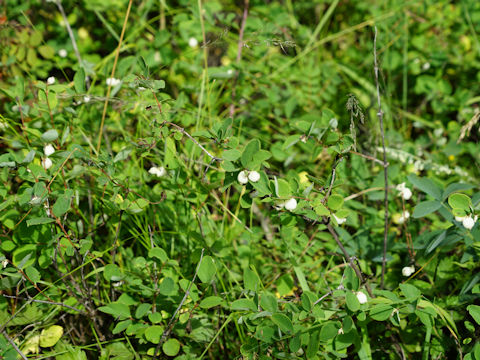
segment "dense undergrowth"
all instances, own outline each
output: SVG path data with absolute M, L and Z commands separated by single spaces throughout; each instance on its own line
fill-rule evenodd
M 480 359 L 480 227 L 476 221 L 480 208 L 479 176 L 480 62 L 480 1 L 291 1 L 171 1 L 137 0 L 31 1 L 4 0 L 0 10 L 0 358 L 111 359 L 175 358 L 180 359 L 339 359 Z M 378 64 L 378 83 L 375 77 L 375 60 Z

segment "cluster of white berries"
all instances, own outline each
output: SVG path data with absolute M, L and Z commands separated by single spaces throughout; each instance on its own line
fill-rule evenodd
M 405 200 L 409 200 L 410 199 L 412 195 L 412 191 L 407 187 L 406 188 L 405 183 L 401 183 L 396 186 L 396 190 L 399 191 L 400 196 Z
M 415 271 L 415 269 L 414 265 L 410 265 L 412 266 L 407 266 L 402 268 L 402 275 L 406 277 L 410 277 Z
M 155 167 L 151 167 L 148 172 L 153 175 L 154 175 L 158 177 L 162 177 L 166 175 L 167 173 L 164 167 L 160 167 L 160 168 L 153 166 Z
M 410 216 L 410 214 L 408 210 L 405 210 L 402 214 L 398 220 L 399 225 L 400 224 L 402 224 L 407 221 Z
M 260 177 L 260 174 L 256 171 L 251 171 L 243 170 L 238 174 L 237 178 L 238 182 L 243 185 L 247 184 L 250 181 L 254 183 L 259 181 Z
M 356 291 L 356 296 L 360 304 L 364 304 L 367 303 L 368 299 L 364 292 L 360 291 L 358 291 L 357 293 Z
M 468 215 L 463 217 L 457 216 L 456 215 L 455 220 L 462 223 L 462 224 L 466 229 L 471 230 L 475 225 L 478 219 L 478 215 L 475 215 L 473 218 L 472 215 Z
M 115 86 L 121 83 L 121 80 L 120 79 L 112 78 L 107 78 L 106 81 L 107 86 Z
M 289 200 L 283 201 L 279 201 L 275 203 L 275 209 L 280 210 L 284 208 L 289 211 L 294 211 L 297 206 L 297 200 L 294 198 L 290 198 Z
M 49 85 L 53 85 L 56 81 L 56 80 L 54 76 L 50 76 L 49 78 L 48 76 L 47 83 Z
M 44 153 L 46 157 L 44 159 L 43 158 L 41 163 L 45 170 L 49 169 L 53 164 L 52 160 L 48 157 L 51 155 L 55 152 L 55 148 L 50 144 L 48 144 L 44 146 Z

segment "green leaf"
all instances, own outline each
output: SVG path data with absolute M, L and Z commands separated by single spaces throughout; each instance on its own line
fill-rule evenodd
M 53 346 L 59 341 L 63 334 L 63 328 L 57 325 L 53 325 L 48 328 L 41 331 L 39 343 L 41 347 L 51 347 Z
M 52 142 L 57 139 L 59 135 L 57 131 L 55 129 L 51 129 L 45 132 L 41 135 L 41 139 L 45 142 Z
M 282 331 L 286 333 L 290 333 L 293 332 L 293 326 L 291 321 L 286 315 L 279 313 L 272 315 L 272 320 Z
M 148 257 L 151 258 L 155 258 L 159 259 L 162 263 L 167 261 L 168 259 L 167 253 L 162 248 L 156 247 L 149 250 Z
M 115 317 L 118 317 L 123 319 L 131 317 L 129 307 L 123 303 L 115 302 L 111 303 L 106 306 L 99 307 L 98 310 L 111 315 Z
M 179 341 L 173 338 L 171 338 L 165 342 L 162 347 L 164 353 L 168 356 L 176 356 L 178 353 L 180 349 L 180 345 Z
M 200 307 L 205 309 L 209 309 L 216 306 L 220 305 L 222 302 L 222 298 L 221 298 L 217 296 L 209 296 L 202 300 L 199 305 Z
M 370 310 L 370 317 L 375 320 L 380 321 L 384 321 L 388 319 L 391 315 L 393 311 L 394 310 L 392 306 L 383 304 L 377 304 L 379 305 L 374 305 Z
M 257 154 L 260 150 L 260 142 L 258 139 L 254 139 L 247 143 L 247 144 L 244 149 L 241 158 L 241 163 L 244 168 L 251 169 L 251 165 L 255 162 L 255 158 Z
M 287 198 L 291 196 L 291 189 L 289 184 L 286 180 L 282 179 L 277 179 L 276 176 L 274 180 L 275 188 L 275 193 L 277 197 L 282 198 Z
M 70 197 L 65 195 L 61 195 L 57 200 L 53 206 L 52 208 L 53 214 L 57 217 L 59 217 L 66 213 L 69 210 L 71 201 Z
M 315 205 L 314 208 L 315 213 L 320 216 L 328 216 L 330 215 L 330 211 L 321 203 L 319 203 Z
M 25 272 L 29 279 L 35 283 L 37 283 L 41 278 L 40 272 L 34 267 L 32 266 L 28 266 L 25 270 Z
M 163 295 L 167 296 L 172 294 L 174 292 L 174 288 L 175 284 L 173 279 L 169 277 L 166 277 L 161 283 L 159 286 L 159 292 Z
M 320 332 L 320 341 L 324 342 L 335 337 L 338 333 L 339 328 L 337 324 L 335 322 L 329 321 L 325 323 Z
M 460 183 L 453 183 L 449 185 L 448 185 L 442 195 L 442 200 L 445 200 L 451 194 L 458 191 L 470 190 L 470 189 L 474 188 L 474 186 L 470 184 Z
M 241 311 L 251 310 L 252 311 L 257 312 L 257 307 L 253 301 L 249 299 L 239 299 L 232 302 L 231 307 L 232 310 Z
M 403 295 L 409 300 L 415 300 L 421 296 L 421 291 L 414 286 L 409 284 L 400 284 L 399 287 Z
M 41 218 L 36 218 L 30 219 L 26 221 L 27 225 L 27 226 L 31 226 L 45 224 L 50 223 L 56 221 L 52 218 L 44 217 L 39 217 Z
M 81 66 L 80 69 L 75 73 L 74 80 L 74 86 L 77 93 L 78 94 L 83 94 L 86 92 L 85 79 L 86 78 L 84 69 Z
M 104 269 L 103 273 L 104 277 L 107 281 L 118 281 L 122 280 L 125 276 L 117 265 L 113 264 L 107 264 Z
M 113 334 L 117 334 L 123 331 L 129 327 L 132 323 L 132 320 L 128 319 L 130 320 L 126 320 L 118 322 L 112 331 Z
M 149 78 L 149 68 L 143 56 L 138 56 L 137 59 L 137 61 L 141 69 L 142 73 L 145 78 Z
M 415 206 L 412 217 L 416 218 L 420 218 L 425 216 L 439 209 L 442 205 L 442 203 L 438 201 L 434 200 L 435 201 L 425 201 L 420 203 Z
M 208 256 L 204 256 L 202 263 L 200 265 L 198 272 L 198 276 L 203 283 L 208 283 L 212 281 L 216 273 L 216 267 L 213 258 L 207 255 Z
M 152 305 L 147 303 L 141 303 L 137 308 L 135 313 L 135 317 L 138 319 L 140 319 L 146 315 L 150 310 L 152 307 Z
M 347 291 L 346 294 L 346 302 L 347 306 L 350 311 L 355 312 L 359 310 L 360 308 L 360 303 L 357 298 L 357 297 L 353 292 L 349 291 Z
M 145 330 L 145 337 L 148 341 L 152 343 L 157 344 L 160 342 L 161 335 L 163 334 L 164 329 L 162 326 L 158 325 L 154 325 L 152 326 L 151 326 Z
M 247 268 L 244 271 L 243 280 L 244 278 L 244 288 L 248 290 L 255 291 L 259 290 L 258 289 L 258 285 L 260 281 L 256 273 L 251 270 Z
M 35 150 L 31 150 L 25 157 L 22 162 L 23 164 L 32 162 L 35 156 Z
M 476 305 L 470 305 L 466 307 L 471 317 L 476 321 L 479 326 L 480 324 L 480 306 Z
M 465 211 L 468 211 L 471 205 L 472 205 L 470 197 L 466 195 L 458 193 L 454 193 L 448 197 L 448 203 L 453 209 L 457 209 Z
M 344 202 L 344 201 L 343 197 L 337 194 L 332 194 L 328 199 L 327 204 L 330 209 L 335 211 L 340 209 L 342 206 Z
M 420 190 L 436 199 L 437 200 L 441 200 L 442 194 L 442 192 L 440 188 L 431 180 L 427 178 L 421 178 L 415 175 L 416 174 L 412 174 L 407 177 L 410 182 L 416 187 Z
M 229 150 L 225 150 L 222 155 L 223 159 L 230 161 L 236 161 L 242 154 L 239 150 L 233 149 Z
M 261 296 L 260 305 L 263 309 L 272 313 L 276 312 L 278 308 L 278 305 L 277 298 L 273 295 L 266 293 Z

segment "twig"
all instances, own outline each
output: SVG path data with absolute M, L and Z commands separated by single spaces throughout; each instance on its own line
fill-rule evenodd
M 344 201 L 348 201 L 358 197 L 365 194 L 366 193 L 374 191 L 384 190 L 384 187 L 375 187 L 371 188 L 365 189 L 357 193 L 356 193 L 344 198 Z
M 79 50 L 78 49 L 74 35 L 72 30 L 65 12 L 60 0 L 55 1 L 55 2 L 61 14 L 71 41 L 76 57 L 81 68 L 83 65 Z
M 172 127 L 186 136 L 193 141 L 195 145 L 196 145 L 206 154 L 213 160 L 211 161 L 217 161 L 219 162 L 223 160 L 213 155 L 207 150 L 194 138 L 183 128 L 176 124 L 168 121 L 163 121 L 162 126 L 164 124 Z M 162 115 L 162 108 L 160 103 L 155 93 L 152 90 L 152 94 L 153 94 L 160 112 Z
M 122 44 L 124 35 L 133 0 L 129 0 L 129 1 L 121 33 L 120 38 L 116 52 L 113 66 L 110 78 L 114 78 L 114 76 L 119 56 L 120 51 Z M 108 85 L 107 93 L 104 105 L 102 116 L 99 133 L 97 147 L 97 154 L 100 150 L 101 142 L 102 138 L 103 130 L 106 114 L 108 103 L 112 85 Z
M 244 35 L 244 31 L 248 15 L 249 5 L 249 0 L 244 0 L 244 8 L 242 20 L 240 29 L 239 34 L 238 46 L 237 51 L 236 61 L 237 65 L 240 62 L 242 54 L 242 50 L 244 46 L 244 40 L 243 42 Z M 229 113 L 229 117 L 233 117 L 235 110 L 235 103 L 234 103 L 236 95 L 236 87 L 238 80 L 238 76 L 239 74 L 237 69 L 233 83 L 231 98 L 232 102 L 230 106 Z
M 15 343 L 7 334 L 5 330 L 2 330 L 2 333 L 5 338 L 12 346 L 20 356 L 22 359 L 27 360 L 28 360 L 24 353 L 18 348 L 18 347 Z
M 355 272 L 360 282 L 365 284 L 365 287 L 368 293 L 371 297 L 374 297 L 373 293 L 368 283 L 366 283 L 362 274 L 359 268 L 355 263 L 353 257 L 350 257 L 350 256 L 343 245 L 339 238 L 337 233 L 335 231 L 330 223 L 327 223 L 327 228 L 330 233 L 334 238 L 337 244 L 344 255 L 345 257 L 348 261 Z
M 383 152 L 383 161 L 384 173 L 385 191 L 384 206 L 385 210 L 384 217 L 384 232 L 383 251 L 382 262 L 381 285 L 382 290 L 384 286 L 384 279 L 386 264 L 387 241 L 388 239 L 388 164 L 386 160 L 385 139 L 383 120 L 383 111 L 382 111 L 380 94 L 378 73 L 379 71 L 377 56 L 376 44 L 377 38 L 377 28 L 375 25 L 374 46 L 374 67 L 376 87 L 378 107 L 377 115 L 379 119 L 382 142 Z
M 63 307 L 76 311 L 80 313 L 83 313 L 83 311 L 79 309 L 65 304 L 60 302 L 47 301 L 43 300 L 39 300 L 31 298 L 27 298 L 9 295 L 3 294 L 1 294 L 3 297 L 21 300 L 25 300 L 31 302 L 41 303 L 45 304 L 62 306 Z
M 156 358 L 161 345 L 165 340 L 170 333 L 172 327 L 177 314 L 180 310 L 190 293 L 191 288 L 196 279 L 197 275 L 203 259 L 204 251 L 205 250 L 203 247 L 201 254 L 200 259 L 194 274 L 193 278 L 188 287 L 183 298 L 174 313 L 161 337 L 160 341 L 155 350 L 154 354 L 154 358 Z
M 350 151 L 350 153 L 354 154 L 369 160 L 373 161 L 382 165 L 382 167 L 384 163 L 383 161 L 376 158 L 372 156 L 367 155 L 356 151 Z M 387 165 L 389 165 L 388 162 Z

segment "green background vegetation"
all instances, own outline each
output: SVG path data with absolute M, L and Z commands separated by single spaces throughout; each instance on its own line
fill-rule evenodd
M 35 1 L 4 0 L 0 8 L 0 358 L 111 359 L 175 358 L 180 359 L 331 359 L 342 358 L 377 359 L 480 359 L 480 225 L 465 226 L 464 216 L 474 219 L 480 208 L 479 176 L 480 30 L 480 1 L 302 1 L 200 1 L 134 0 L 126 20 L 129 0 Z M 385 203 L 383 149 L 374 68 L 374 25 L 379 32 L 376 41 L 388 176 L 388 199 Z M 259 172 L 259 181 L 240 184 L 237 175 L 243 170 Z M 46 166 L 45 145 L 53 144 L 52 167 Z M 386 209 L 387 246 L 385 272 L 382 268 Z M 403 183 L 414 195 L 405 200 L 396 186 Z M 298 205 L 291 211 L 280 205 L 294 197 Z M 68 31 L 67 20 L 78 47 L 78 57 Z M 401 272 L 411 265 L 416 270 L 407 277 Z M 111 73 L 120 83 L 107 86 Z

